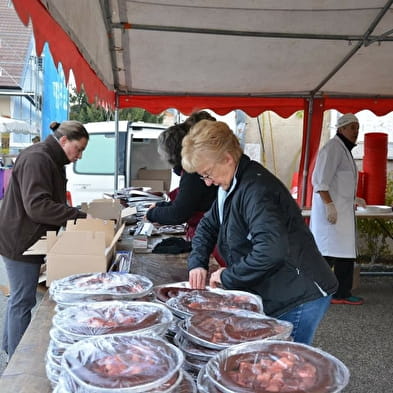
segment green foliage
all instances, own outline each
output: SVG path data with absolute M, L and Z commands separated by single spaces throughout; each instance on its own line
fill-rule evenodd
M 83 90 L 78 92 L 74 87 L 73 92 L 70 96 L 70 112 L 69 116 L 70 120 L 77 120 L 83 123 L 114 120 L 114 112 L 88 102 L 88 98 Z M 154 115 L 143 109 L 139 108 L 128 108 L 119 110 L 119 120 L 140 121 L 154 123 L 162 123 L 163 119 L 163 115 Z
M 359 255 L 362 260 L 368 260 L 373 263 L 380 259 L 388 259 L 392 257 L 390 249 L 387 240 L 388 235 L 381 225 L 380 221 L 376 219 L 358 218 L 357 220 L 357 224 L 359 243 Z M 384 220 L 383 224 L 389 232 L 393 230 L 393 222 Z
M 393 261 L 393 256 L 392 251 L 387 241 L 391 234 L 393 234 L 393 220 L 380 220 L 374 219 L 358 218 L 357 223 L 359 246 L 359 256 L 362 262 L 368 261 L 373 263 L 379 260 L 388 261 Z M 393 172 L 389 172 L 387 180 L 385 199 L 385 204 L 391 206 L 393 203 Z

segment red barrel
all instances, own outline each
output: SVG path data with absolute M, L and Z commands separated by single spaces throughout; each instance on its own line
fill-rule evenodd
M 379 133 L 365 133 L 364 146 L 363 171 L 365 173 L 363 186 L 364 198 L 369 205 L 385 205 L 385 197 L 387 178 L 387 164 L 388 142 L 388 135 L 384 133 Z

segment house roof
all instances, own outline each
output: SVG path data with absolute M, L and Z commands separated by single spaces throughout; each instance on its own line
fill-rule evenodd
M 32 29 L 23 25 L 13 7 L 11 2 L 7 0 L 0 0 L 0 88 L 20 88 L 22 76 L 26 61 L 26 57 L 28 53 L 29 44 L 32 36 Z

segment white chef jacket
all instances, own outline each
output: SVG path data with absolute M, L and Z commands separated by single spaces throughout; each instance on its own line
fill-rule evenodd
M 342 140 L 336 135 L 323 146 L 318 155 L 314 171 L 312 176 L 313 192 L 310 226 L 318 247 L 323 256 L 328 256 L 346 258 L 356 258 L 356 243 L 354 203 L 356 195 L 358 173 L 356 165 L 351 153 Z M 325 205 L 317 191 L 328 191 L 337 210 L 337 220 L 336 224 L 329 223 L 326 217 Z

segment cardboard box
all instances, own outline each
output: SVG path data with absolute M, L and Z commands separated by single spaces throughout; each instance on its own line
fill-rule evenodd
M 112 220 L 90 219 L 79 219 L 75 221 L 69 220 L 66 225 L 66 232 L 75 231 L 103 232 L 105 236 L 105 247 L 109 247 L 111 245 L 115 232 L 115 222 Z
M 139 187 L 151 187 L 153 192 L 165 192 L 170 190 L 171 180 L 171 169 L 157 170 L 142 168 L 138 170 L 136 179 L 132 179 L 132 186 Z
M 122 212 L 123 208 L 119 200 L 111 198 L 105 198 L 103 199 L 98 199 L 94 200 L 89 203 L 83 202 L 81 205 L 81 211 L 90 214 L 92 217 L 97 218 L 104 220 L 114 220 L 117 229 L 121 224 Z
M 162 193 L 166 191 L 165 189 L 164 182 L 163 180 L 138 180 L 134 179 L 133 181 L 132 179 L 132 186 L 135 187 L 145 187 L 149 188 L 153 192 L 162 192 Z
M 46 274 L 46 285 L 49 286 L 52 281 L 74 274 L 94 272 L 103 272 L 107 271 L 111 264 L 116 249 L 116 245 L 124 229 L 124 223 L 115 233 L 115 225 L 113 221 L 109 220 L 104 221 L 99 219 L 80 219 L 75 222 L 72 220 L 68 222 L 65 230 L 58 233 L 51 231 L 47 232 L 47 237 L 39 240 L 24 254 L 45 254 L 47 267 Z

